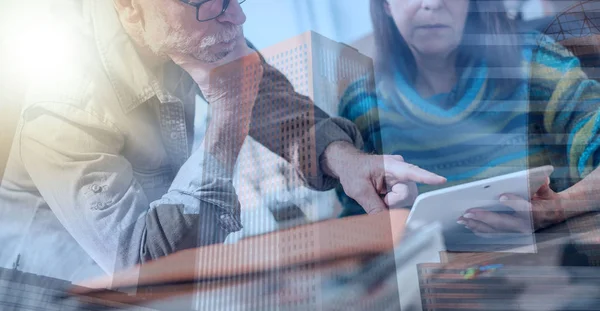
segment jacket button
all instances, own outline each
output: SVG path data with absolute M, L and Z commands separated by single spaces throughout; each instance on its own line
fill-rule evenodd
M 91 187 L 91 191 L 95 193 L 99 193 L 102 192 L 102 187 L 101 187 L 97 184 L 93 184 Z

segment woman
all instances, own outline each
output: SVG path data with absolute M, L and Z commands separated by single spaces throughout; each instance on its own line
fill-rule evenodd
M 378 54 L 376 60 L 376 78 L 364 78 L 349 87 L 340 106 L 340 114 L 354 121 L 359 127 L 366 143 L 366 152 L 402 155 L 406 161 L 448 178 L 447 186 L 549 164 L 556 166 L 551 183 L 540 188 L 530 202 L 510 194 L 503 196 L 500 203 L 521 212 L 532 208 L 535 230 L 587 211 L 600 209 L 600 188 L 595 182 L 600 176 L 598 165 L 600 86 L 581 71 L 578 60 L 565 49 L 541 34 L 517 34 L 503 10 L 501 1 L 469 0 L 371 0 L 371 9 Z M 478 234 L 532 231 L 525 213 L 501 214 L 472 209 L 456 221 Z M 345 216 L 361 212 L 350 198 L 341 195 Z M 421 187 L 422 192 L 433 188 Z

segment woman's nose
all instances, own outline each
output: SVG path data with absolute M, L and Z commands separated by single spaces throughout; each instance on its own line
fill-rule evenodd
M 421 8 L 427 10 L 436 10 L 443 6 L 443 2 L 446 0 L 421 0 Z

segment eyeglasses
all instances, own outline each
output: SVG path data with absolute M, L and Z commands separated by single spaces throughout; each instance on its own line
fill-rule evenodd
M 199 22 L 203 22 L 218 18 L 225 13 L 231 1 L 237 1 L 240 5 L 247 0 L 205 0 L 201 1 L 195 0 L 178 0 L 184 3 L 192 6 L 196 8 L 196 17 Z M 222 1 L 222 5 L 223 6 L 219 7 L 218 3 Z

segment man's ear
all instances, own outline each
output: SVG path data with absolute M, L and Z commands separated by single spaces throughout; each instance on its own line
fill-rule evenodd
M 141 9 L 137 0 L 113 0 L 116 9 L 122 22 L 125 22 L 131 24 L 136 24 L 142 22 L 142 14 Z M 148 1 L 144 0 L 142 1 Z

